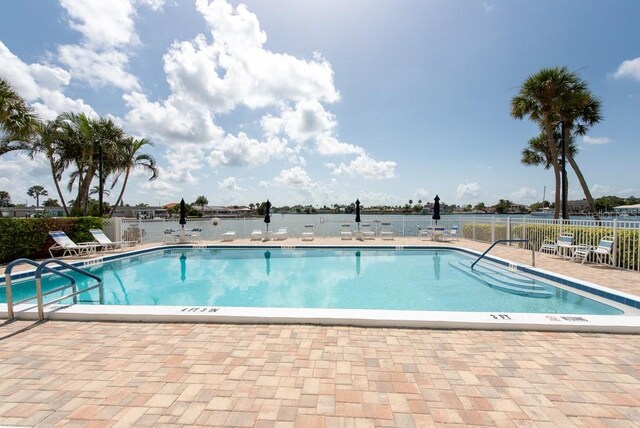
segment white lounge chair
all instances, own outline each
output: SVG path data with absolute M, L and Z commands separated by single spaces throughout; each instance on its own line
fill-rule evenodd
M 392 240 L 394 239 L 393 234 L 391 227 L 391 223 L 389 222 L 382 222 L 381 225 L 381 238 L 384 240 Z
M 221 235 L 221 241 L 225 242 L 229 242 L 234 240 L 236 235 L 236 232 L 234 231 L 228 231 Z
M 304 230 L 302 233 L 302 240 L 305 241 L 310 241 L 314 240 L 315 232 L 315 228 L 313 224 L 307 224 L 304 226 Z
M 73 242 L 63 231 L 54 231 L 48 233 L 56 243 L 49 248 L 49 253 L 53 259 L 54 256 L 52 251 L 63 250 L 62 257 L 69 255 L 81 256 L 82 255 L 87 255 L 91 253 L 95 253 L 97 248 L 101 246 L 101 244 L 93 242 L 77 243 Z
M 348 224 L 342 224 L 341 229 L 340 235 L 341 239 L 346 240 L 351 240 L 352 238 L 351 226 Z
M 111 241 L 101 229 L 90 229 L 90 232 L 93 236 L 96 241 L 101 245 L 101 249 L 104 251 L 120 249 L 121 250 L 127 247 L 135 246 L 138 243 L 134 241 Z
M 371 229 L 371 225 L 368 223 L 363 223 L 361 226 L 360 234 L 361 232 L 362 239 L 369 240 L 370 240 L 374 239 L 375 235 L 374 231 L 372 230 Z
M 573 242 L 574 237 L 572 233 L 564 233 L 559 236 L 555 242 L 551 240 L 544 240 L 539 252 L 543 252 L 551 254 L 559 254 L 561 251 L 563 256 L 565 251 L 574 247 Z
M 288 236 L 287 228 L 279 228 L 273 235 L 273 239 L 276 240 L 285 240 L 289 237 Z
M 263 236 L 262 231 L 258 229 L 257 230 L 253 230 L 250 235 L 250 240 L 252 241 L 259 240 L 257 241 L 262 240 Z

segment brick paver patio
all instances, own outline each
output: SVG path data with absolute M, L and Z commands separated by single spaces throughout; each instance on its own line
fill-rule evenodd
M 0 425 L 140 426 L 181 425 L 269 427 L 430 426 L 435 424 L 521 426 L 636 426 L 640 421 L 640 357 L 638 336 L 593 334 L 375 329 L 348 327 L 185 324 L 165 324 L 44 322 L 39 324 L 23 321 L 4 324 L 0 330 Z
M 640 422 L 640 337 L 632 335 L 445 330 L 388 329 L 294 325 L 238 325 L 75 322 L 54 321 L 39 323 L 21 321 L 0 323 L 0 426 L 133 426 L 334 427 L 468 425 L 529 426 L 638 426 Z M 543 268 L 578 277 L 638 295 L 640 274 L 578 265 L 544 256 L 537 262 Z M 515 260 L 526 262 L 527 253 L 501 247 L 496 254 L 506 251 Z

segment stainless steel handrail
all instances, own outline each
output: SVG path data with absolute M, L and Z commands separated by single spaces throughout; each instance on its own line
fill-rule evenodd
M 474 266 L 474 265 L 488 253 L 493 247 L 499 243 L 508 242 L 529 242 L 527 243 L 531 244 L 531 241 L 528 239 L 503 239 L 501 240 L 497 240 L 480 256 L 472 263 L 471 268 L 472 270 Z M 531 245 L 532 256 L 532 267 L 535 267 L 535 251 L 533 247 L 533 245 Z
M 14 313 L 14 305 L 20 304 L 33 299 L 35 297 L 31 297 L 19 301 L 13 302 L 11 279 L 11 273 L 14 267 L 21 264 L 28 264 L 38 268 L 40 263 L 27 258 L 19 258 L 9 263 L 5 269 L 5 282 L 7 306 L 8 319 L 13 320 L 15 316 Z M 72 282 L 65 287 L 74 286 L 74 291 L 76 282 L 75 278 L 63 272 L 57 271 L 51 268 L 45 267 L 46 272 L 53 273 L 68 279 Z
M 102 279 L 98 276 L 72 265 L 55 258 L 42 261 L 36 269 L 35 275 L 36 285 L 36 296 L 38 304 L 38 316 L 40 320 L 44 320 L 44 305 L 51 304 L 67 298 L 74 297 L 74 303 L 78 294 L 91 290 L 95 288 L 99 288 L 99 300 L 100 304 L 103 304 L 104 298 L 102 282 Z M 74 292 L 48 302 L 45 304 L 43 301 L 43 297 L 41 281 L 42 271 L 48 269 L 47 264 L 56 263 L 61 266 L 94 279 L 98 282 L 97 284 L 79 291 L 78 292 L 74 284 Z M 43 294 L 46 295 L 51 294 L 51 292 Z

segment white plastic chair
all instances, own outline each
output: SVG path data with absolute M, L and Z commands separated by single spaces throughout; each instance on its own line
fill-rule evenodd
M 251 241 L 262 240 L 263 235 L 261 230 L 257 229 L 255 230 L 253 230 L 250 235 L 250 239 Z
M 610 265 L 612 262 L 612 255 L 615 244 L 615 238 L 608 236 L 606 236 L 601 238 L 599 243 L 597 247 L 591 249 L 591 253 L 596 254 L 597 262 L 601 264 Z
M 381 238 L 384 240 L 392 240 L 394 239 L 393 234 L 391 227 L 391 223 L 389 222 L 382 222 L 381 225 Z
M 314 240 L 315 234 L 315 228 L 313 224 L 307 224 L 304 226 L 304 230 L 302 233 L 302 240 L 305 241 L 310 241 Z
M 453 225 L 450 230 L 445 231 L 445 238 L 453 240 L 454 239 L 459 240 L 459 236 L 458 232 L 459 230 L 459 226 L 457 225 Z
M 348 224 L 342 224 L 341 229 L 340 235 L 341 239 L 346 240 L 351 240 L 352 238 L 351 226 Z
M 423 228 L 419 226 L 418 227 L 418 237 L 422 239 L 423 240 L 427 240 L 432 238 L 432 236 L 431 229 L 427 228 Z
M 561 251 L 564 251 L 568 249 L 573 248 L 573 240 L 574 238 L 573 233 L 564 233 L 559 236 L 555 242 L 547 239 L 543 241 L 543 244 L 541 245 L 540 252 L 543 252 L 553 254 L 557 254 Z
M 371 225 L 368 223 L 364 223 L 361 226 L 361 228 L 360 232 L 363 240 L 364 239 L 373 240 L 375 236 L 375 232 L 371 230 Z

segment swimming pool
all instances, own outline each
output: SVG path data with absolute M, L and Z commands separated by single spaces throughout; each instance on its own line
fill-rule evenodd
M 483 262 L 472 274 L 468 266 L 475 256 L 467 252 L 448 249 L 296 248 L 200 248 L 179 247 L 158 249 L 126 257 L 119 257 L 84 268 L 104 279 L 104 302 L 99 304 L 96 290 L 81 294 L 77 307 L 146 307 L 173 307 L 183 312 L 195 308 L 228 309 L 251 309 L 255 314 L 259 309 L 314 310 L 404 312 L 411 315 L 416 312 L 518 314 L 620 316 L 626 312 L 621 305 L 560 284 L 552 284 L 549 280 L 506 269 L 498 264 Z M 36 294 L 33 280 L 14 281 L 13 292 L 15 301 Z M 56 277 L 48 277 L 43 282 L 43 289 L 55 289 L 64 282 Z M 86 278 L 74 274 L 81 289 L 92 284 Z

